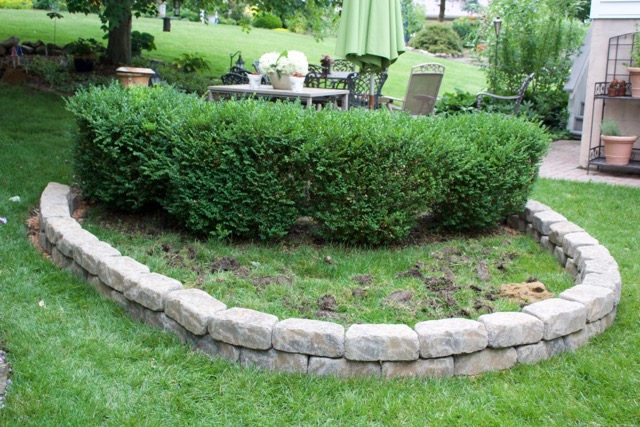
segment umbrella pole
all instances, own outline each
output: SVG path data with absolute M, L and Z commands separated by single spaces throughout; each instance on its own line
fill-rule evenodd
M 375 89 L 375 82 L 374 73 L 371 73 L 370 78 L 370 83 L 369 100 L 368 107 L 370 110 L 374 109 Z

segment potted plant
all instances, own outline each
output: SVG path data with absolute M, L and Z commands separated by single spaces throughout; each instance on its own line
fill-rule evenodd
M 335 62 L 328 54 L 324 54 L 326 55 L 323 55 L 320 61 L 320 63 L 322 68 L 322 72 L 325 76 L 331 73 L 331 65 Z
M 96 58 L 98 54 L 104 52 L 104 47 L 99 42 L 92 38 L 88 39 L 79 38 L 79 39 L 65 46 L 65 51 L 73 55 L 74 65 L 77 72 L 89 72 L 93 70 Z
M 619 124 L 616 120 L 609 119 L 607 120 L 603 120 L 600 126 L 602 144 L 604 145 L 605 156 L 607 164 L 616 165 L 628 165 L 631 157 L 633 146 L 638 137 L 636 136 L 624 136 L 620 129 Z
M 607 95 L 612 97 L 618 95 L 618 81 L 617 79 L 613 79 L 610 83 L 608 88 L 607 91 Z
M 632 65 L 636 65 L 632 68 L 631 64 L 628 68 L 630 76 L 629 78 L 631 85 L 631 95 L 634 97 L 640 97 L 640 32 L 636 32 L 634 36 L 633 48 L 631 52 Z
M 293 51 L 285 51 L 281 53 L 275 52 L 264 53 L 259 60 L 259 68 L 268 75 L 274 89 L 291 90 L 291 83 L 289 77 L 297 73 L 303 76 L 308 73 L 308 62 L 306 56 L 302 52 L 291 50 Z

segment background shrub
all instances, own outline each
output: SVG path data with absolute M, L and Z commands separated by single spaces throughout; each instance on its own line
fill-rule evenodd
M 283 26 L 282 20 L 277 16 L 273 14 L 266 12 L 261 12 L 255 16 L 252 22 L 252 25 L 257 28 L 261 28 L 272 29 L 282 28 Z
M 409 43 L 412 47 L 428 51 L 432 53 L 458 54 L 462 52 L 462 43 L 460 38 L 456 32 L 449 25 L 439 24 L 433 24 L 427 26 L 412 38 Z
M 180 122 L 186 119 L 198 101 L 195 97 L 183 94 L 169 86 L 155 86 L 151 88 L 136 86 L 126 89 L 116 82 L 107 87 L 93 87 L 87 90 L 81 90 L 73 97 L 66 98 L 67 107 L 75 116 L 79 129 L 74 151 L 74 171 L 77 183 L 87 198 L 93 199 L 115 208 L 127 211 L 136 211 L 165 199 L 170 170 L 175 166 L 169 156 L 173 145 L 176 141 L 176 130 L 183 127 Z
M 358 110 L 346 114 L 336 111 L 319 113 L 314 117 L 313 128 L 316 135 L 305 148 L 309 156 L 310 213 L 320 224 L 319 234 L 326 238 L 354 243 L 380 244 L 387 243 L 406 237 L 420 214 L 429 208 L 432 196 L 438 189 L 432 175 L 433 163 L 428 154 L 429 142 L 421 138 L 421 126 L 428 126 L 428 120 L 416 119 L 401 114 L 391 115 L 384 111 L 374 112 Z
M 481 22 L 479 19 L 470 16 L 458 17 L 452 21 L 452 29 L 457 33 L 461 40 L 464 47 L 467 48 L 474 48 L 478 43 L 480 26 Z
M 171 178 L 171 194 L 166 206 L 188 229 L 222 238 L 229 236 L 269 239 L 282 237 L 299 216 L 298 207 L 304 194 L 305 183 L 300 177 L 301 166 L 298 162 L 297 150 L 309 137 L 308 116 L 312 112 L 292 103 L 268 103 L 249 100 L 243 102 L 233 101 L 211 103 L 193 113 L 180 133 L 180 143 L 173 152 L 177 166 Z
M 435 221 L 442 229 L 457 231 L 485 229 L 494 225 L 509 213 L 521 211 L 534 184 L 542 157 L 546 153 L 550 141 L 549 137 L 541 127 L 524 119 L 507 115 L 483 113 L 446 116 L 439 126 L 431 127 L 428 131 L 437 142 L 434 146 L 438 149 L 439 174 L 437 178 L 442 181 L 442 191 L 433 211 Z

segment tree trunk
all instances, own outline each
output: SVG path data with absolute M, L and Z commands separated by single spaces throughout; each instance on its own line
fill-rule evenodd
M 111 27 L 108 35 L 107 56 L 107 60 L 115 65 L 127 65 L 131 64 L 131 42 L 132 20 L 131 8 L 129 7 L 122 17 L 119 23 L 116 23 L 115 26 Z
M 440 0 L 438 20 L 439 22 L 443 22 L 445 17 L 446 1 L 447 0 Z

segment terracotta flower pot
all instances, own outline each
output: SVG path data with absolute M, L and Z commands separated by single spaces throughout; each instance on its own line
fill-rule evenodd
M 602 135 L 601 138 L 604 146 L 605 156 L 607 164 L 624 166 L 629 164 L 632 151 L 633 145 L 638 137 L 636 136 L 608 136 Z
M 640 97 L 640 68 L 632 67 L 628 68 L 630 75 L 629 79 L 631 84 L 631 95 L 634 97 Z

